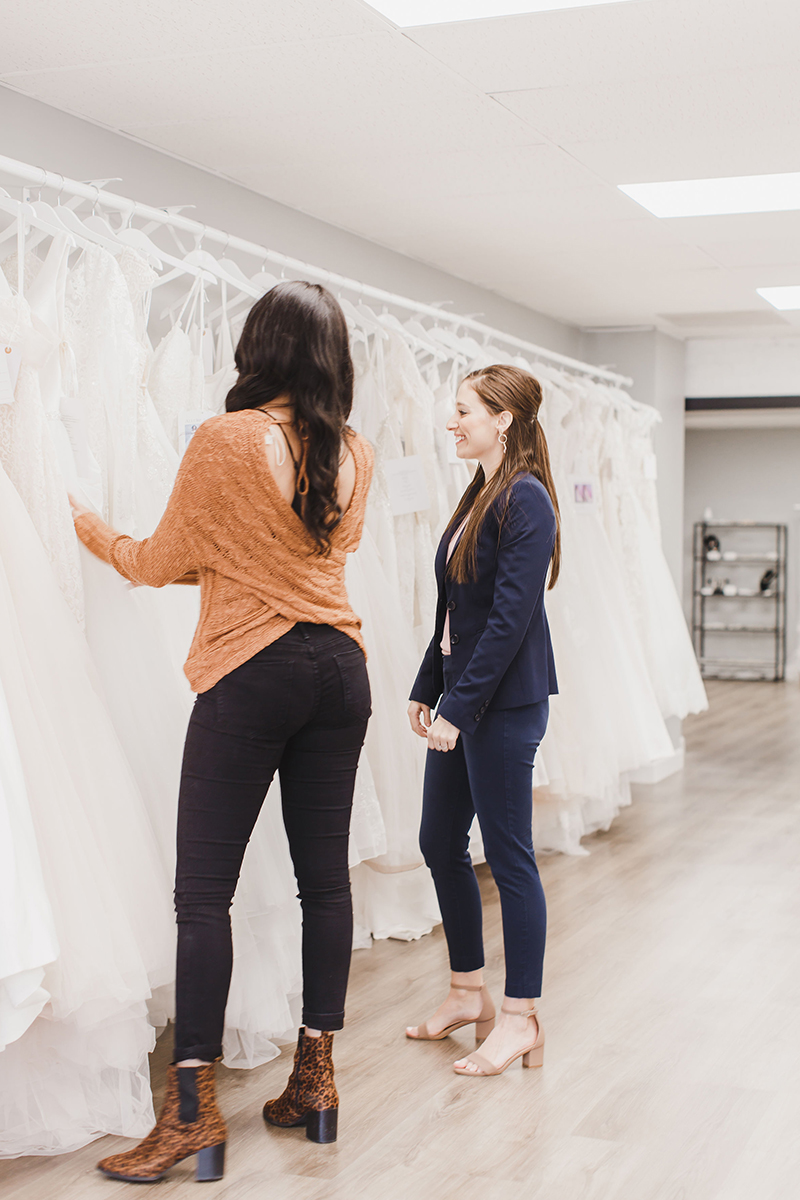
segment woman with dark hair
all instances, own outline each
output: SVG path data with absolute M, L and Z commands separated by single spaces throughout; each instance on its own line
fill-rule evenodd
M 175 902 L 178 922 L 175 1047 L 164 1106 L 155 1129 L 136 1149 L 101 1161 L 104 1175 L 137 1183 L 161 1178 L 174 1163 L 197 1153 L 197 1179 L 216 1179 L 222 1176 L 226 1130 L 215 1101 L 213 1063 L 221 1057 L 223 1024 L 232 966 L 230 908 L 245 849 L 276 769 L 280 778 L 284 820 L 301 900 L 303 924 L 303 1017 L 292 1075 L 283 1096 L 264 1105 L 264 1120 L 278 1126 L 304 1125 L 313 1142 L 335 1141 L 338 1106 L 332 1063 L 332 1033 L 342 1027 L 352 942 L 352 911 L 348 865 L 348 834 L 356 771 L 370 713 L 370 692 L 359 620 L 349 605 L 344 581 L 345 557 L 359 545 L 372 469 L 370 445 L 347 427 L 353 392 L 353 369 L 344 314 L 331 293 L 304 281 L 278 284 L 252 308 L 236 352 L 238 380 L 226 399 L 227 412 L 200 425 L 184 455 L 166 511 L 154 534 L 140 542 L 114 532 L 101 519 L 73 503 L 76 531 L 87 547 L 133 582 L 159 587 L 172 582 L 200 582 L 202 611 L 185 669 L 197 697 L 187 732 L 179 797 Z
M 541 1065 L 545 1038 L 534 1007 L 541 990 L 546 924 L 545 900 L 532 846 L 532 777 L 535 752 L 546 730 L 550 695 L 558 691 L 544 600 L 548 574 L 550 588 L 556 583 L 560 564 L 559 512 L 545 437 L 537 419 L 542 396 L 538 380 L 520 368 L 498 365 L 470 373 L 459 387 L 455 415 L 447 427 L 455 434 L 458 457 L 480 463 L 442 539 L 436 557 L 438 602 L 435 631 L 413 688 L 408 712 L 413 730 L 428 741 L 420 845 L 435 882 L 449 949 L 452 982 L 448 996 L 430 1020 L 405 1031 L 409 1038 L 440 1040 L 456 1029 L 474 1023 L 482 1050 L 454 1063 L 457 1074 L 498 1075 L 520 1056 L 524 1066 Z M 482 913 L 480 891 L 468 851 L 469 829 L 477 812 L 487 858 L 500 894 L 506 963 L 505 995 L 499 1019 L 483 979 Z

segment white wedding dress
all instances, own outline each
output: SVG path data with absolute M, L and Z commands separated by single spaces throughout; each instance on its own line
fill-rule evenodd
M 0 1054 L 0 1154 L 60 1153 L 109 1131 L 136 1137 L 148 1131 L 153 1119 L 146 1057 L 155 1037 L 146 1012 L 153 991 L 170 983 L 174 967 L 174 938 L 169 881 L 162 867 L 149 820 L 100 695 L 83 636 L 58 587 L 50 563 L 20 497 L 4 472 L 0 472 L 0 670 L 27 792 L 45 887 L 53 914 L 58 955 L 45 969 L 41 985 L 48 997 L 37 1019 Z
M 58 958 L 59 953 L 52 910 L 45 886 L 23 768 L 4 691 L 0 685 L 0 1051 L 21 1036 L 43 1009 L 50 996 L 43 986 L 46 967 Z
M 549 782 L 536 790 L 534 829 L 537 848 L 580 853 L 580 837 L 610 825 L 620 808 L 631 801 L 624 776 L 644 765 L 669 757 L 674 752 L 647 670 L 632 613 L 598 507 L 598 457 L 602 428 L 591 405 L 583 404 L 580 386 L 575 385 L 571 396 L 546 377 L 546 369 L 539 372 L 547 392 L 540 418 L 547 437 L 560 505 L 562 526 L 562 563 L 560 580 L 546 600 L 558 675 L 559 695 L 551 697 L 550 720 L 541 751 Z M 575 502 L 576 473 L 581 483 L 594 481 L 593 502 Z
M 707 698 L 680 601 L 661 544 L 657 506 L 653 502 L 654 483 L 647 479 L 646 462 L 653 461 L 651 433 L 653 414 L 623 405 L 615 412 L 609 402 L 605 415 L 605 437 L 603 449 L 602 478 L 605 523 L 626 587 L 650 674 L 663 716 L 681 718 L 707 709 Z

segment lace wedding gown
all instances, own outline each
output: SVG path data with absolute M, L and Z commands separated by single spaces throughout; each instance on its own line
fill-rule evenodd
M 0 462 L 22 498 L 44 546 L 60 587 L 76 619 L 83 621 L 83 597 L 77 544 L 64 481 L 53 434 L 59 420 L 58 412 L 45 411 L 38 374 L 59 351 L 55 333 L 34 317 L 26 300 L 16 295 L 0 301 L 0 338 L 5 344 L 19 347 L 22 357 L 13 404 L 0 405 Z M 26 273 L 33 274 L 40 261 L 33 256 L 26 256 Z M 16 274 L 14 260 L 8 260 L 2 265 L 14 278 Z

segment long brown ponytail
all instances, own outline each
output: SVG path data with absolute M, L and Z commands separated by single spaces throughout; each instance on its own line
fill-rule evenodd
M 551 562 L 549 589 L 554 586 L 559 576 L 561 559 L 560 514 L 545 435 L 538 421 L 538 412 L 542 402 L 541 386 L 532 374 L 515 366 L 493 365 L 469 373 L 462 382 L 469 383 L 489 412 L 498 415 L 507 410 L 514 418 L 507 430 L 506 452 L 500 467 L 488 482 L 480 465 L 462 497 L 449 526 L 451 530 L 457 527 L 466 515 L 470 514 L 463 534 L 452 556 L 448 569 L 456 582 L 464 583 L 474 579 L 477 571 L 477 545 L 482 526 L 488 512 L 497 499 L 505 493 L 507 508 L 510 485 L 519 474 L 529 472 L 541 482 L 550 496 L 556 514 L 556 536 Z

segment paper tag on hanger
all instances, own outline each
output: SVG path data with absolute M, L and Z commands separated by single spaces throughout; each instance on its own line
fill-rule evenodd
M 0 369 L 0 404 L 10 404 L 14 402 L 14 395 L 21 362 L 21 355 L 18 349 L 8 346 L 1 346 L 0 355 L 4 364 Z
M 179 451 L 182 456 L 198 427 L 205 421 L 216 415 L 213 411 L 207 410 L 182 411 L 179 415 Z
M 201 347 L 201 354 L 205 376 L 214 374 L 214 341 L 212 332 L 209 327 L 205 327 L 202 332 Z
M 390 507 L 394 517 L 425 510 L 430 506 L 425 476 L 421 460 L 416 454 L 401 458 L 388 460 L 383 464 L 388 486 Z
M 584 509 L 593 507 L 596 502 L 596 492 L 597 484 L 593 479 L 584 477 L 571 477 L 570 484 L 573 501 L 579 507 Z
M 658 478 L 657 463 L 657 456 L 653 453 L 649 453 L 644 456 L 643 465 L 643 470 L 644 478 L 649 481 L 654 481 Z

